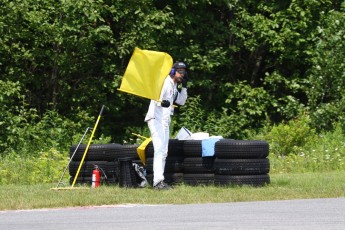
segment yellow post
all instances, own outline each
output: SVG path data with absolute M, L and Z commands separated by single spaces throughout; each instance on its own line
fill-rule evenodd
M 85 150 L 81 161 L 74 179 L 72 185 L 73 188 L 75 184 L 81 168 L 85 158 L 90 145 L 95 132 L 98 125 L 99 121 L 104 109 L 104 105 L 102 105 L 102 107 L 96 122 L 91 135 L 89 139 L 88 143 Z
M 147 137 L 134 133 L 131 134 L 139 137 L 140 137 L 144 139 L 149 139 Z

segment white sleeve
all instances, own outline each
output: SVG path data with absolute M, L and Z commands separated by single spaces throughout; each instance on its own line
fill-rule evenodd
M 155 101 L 157 106 L 161 106 L 161 102 L 164 100 L 166 100 L 166 98 L 164 98 L 166 93 L 168 90 L 169 84 L 167 83 L 169 83 L 166 79 L 163 84 L 162 89 L 160 95 L 159 101 Z
M 184 105 L 186 101 L 188 96 L 187 94 L 187 90 L 186 88 L 182 88 L 181 90 L 182 91 L 177 94 L 177 99 L 176 97 L 175 103 L 179 105 Z

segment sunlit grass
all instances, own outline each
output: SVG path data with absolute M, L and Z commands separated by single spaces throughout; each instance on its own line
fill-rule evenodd
M 233 202 L 296 199 L 321 198 L 345 197 L 345 171 L 334 172 L 313 173 L 277 174 L 271 174 L 271 184 L 263 187 L 253 187 L 249 186 L 235 187 L 195 186 L 179 185 L 172 190 L 166 191 L 157 191 L 150 188 L 146 188 L 142 189 L 138 188 L 121 188 L 117 186 L 102 186 L 96 189 L 92 189 L 88 187 L 84 189 L 58 190 L 50 190 L 56 186 L 52 184 L 32 185 L 4 185 L 0 186 L 0 194 L 2 201 L 0 204 L 0 210 L 47 208 L 98 205 L 139 204 L 179 204 Z

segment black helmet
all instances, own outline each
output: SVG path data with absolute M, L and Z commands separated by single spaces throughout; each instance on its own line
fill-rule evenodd
M 182 68 L 187 69 L 187 67 L 185 63 L 183 62 L 178 62 L 180 61 L 176 62 L 175 62 L 173 66 L 173 67 L 175 70 L 178 69 Z

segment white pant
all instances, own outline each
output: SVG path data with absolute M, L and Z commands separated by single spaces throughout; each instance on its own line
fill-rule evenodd
M 164 180 L 164 171 L 166 160 L 168 150 L 169 138 L 169 126 L 165 126 L 155 119 L 152 119 L 148 121 L 148 126 L 150 130 L 154 149 L 153 171 L 154 172 L 153 181 L 153 186 L 154 186 L 161 181 Z

